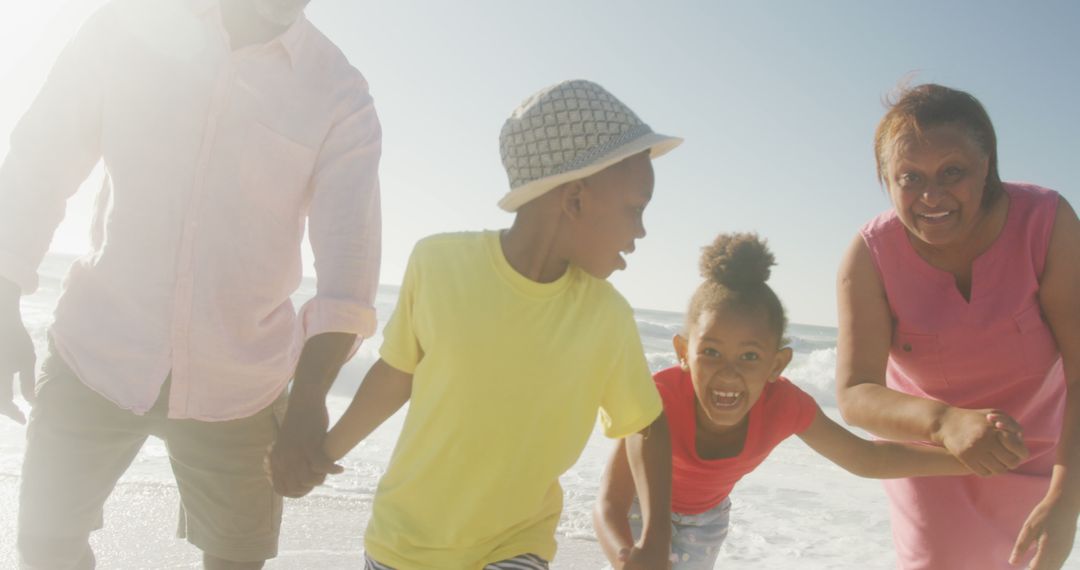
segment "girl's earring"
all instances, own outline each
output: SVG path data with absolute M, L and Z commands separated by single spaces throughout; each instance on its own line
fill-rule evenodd
M 684 371 L 688 369 L 688 365 L 686 359 L 681 359 L 679 360 L 680 368 Z

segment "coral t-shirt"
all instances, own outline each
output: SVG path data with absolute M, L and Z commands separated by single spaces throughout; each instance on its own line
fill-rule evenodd
M 656 372 L 654 379 L 662 399 L 672 439 L 673 473 L 672 511 L 684 514 L 700 514 L 720 504 L 730 493 L 735 485 L 743 476 L 756 468 L 781 441 L 808 428 L 816 416 L 819 408 L 813 398 L 783 377 L 767 385 L 749 412 L 749 421 L 744 448 L 734 457 L 711 460 L 701 459 L 696 450 L 696 401 L 690 373 L 677 366 Z

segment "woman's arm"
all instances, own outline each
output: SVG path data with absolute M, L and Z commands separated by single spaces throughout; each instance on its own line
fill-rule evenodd
M 1015 432 L 1020 430 L 1001 410 L 971 410 L 952 407 L 942 402 L 901 393 L 885 387 L 885 374 L 892 337 L 893 321 L 884 288 L 873 262 L 871 252 L 860 236 L 856 236 L 842 262 L 837 281 L 839 329 L 837 345 L 837 379 L 838 403 L 845 421 L 887 439 L 906 441 L 930 441 L 943 446 L 973 472 L 982 476 L 1006 472 L 1019 458 L 1005 447 L 986 418 L 989 413 L 1000 414 Z
M 369 370 L 347 410 L 329 432 L 323 442 L 323 451 L 330 459 L 335 461 L 341 458 L 408 401 L 411 395 L 412 383 L 412 375 L 392 367 L 380 358 Z
M 972 472 L 944 448 L 934 446 L 910 444 L 888 441 L 871 441 L 860 438 L 830 419 L 819 409 L 813 423 L 798 436 L 811 448 L 834 463 L 857 476 L 871 478 L 893 478 L 902 477 L 968 475 Z M 1023 459 L 1029 454 L 1016 433 L 998 429 L 997 434 L 1005 446 Z M 1011 467 L 1019 466 L 1020 458 Z
M 1069 204 L 1061 197 L 1051 236 L 1047 259 L 1040 287 L 1040 303 L 1063 359 L 1067 392 L 1064 421 L 1057 449 L 1057 457 L 1047 495 L 1033 511 L 1022 529 L 1013 552 L 1013 559 L 1019 559 L 1034 545 L 1038 549 L 1030 567 L 1036 569 L 1061 568 L 1071 551 L 1077 528 L 1077 517 L 1080 512 L 1080 408 L 1080 260 L 1080 222 Z
M 594 525 L 597 538 L 608 561 L 617 569 L 621 563 L 619 557 L 627 554 L 634 544 L 628 517 L 635 491 L 633 478 L 627 458 L 625 440 L 619 439 L 603 474 L 593 515 Z

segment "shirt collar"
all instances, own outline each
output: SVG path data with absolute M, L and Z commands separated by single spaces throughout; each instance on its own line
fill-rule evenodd
M 305 16 L 302 12 L 297 20 L 280 35 L 269 41 L 265 45 L 280 44 L 289 59 L 290 65 L 294 67 L 299 56 L 304 36 L 304 32 L 309 23 Z M 208 12 L 215 9 L 220 10 L 220 0 L 187 0 L 189 6 L 193 13 L 199 16 L 203 16 Z
M 304 35 L 304 31 L 309 24 L 305 16 L 302 12 L 294 23 L 281 34 L 269 43 L 277 42 L 280 43 L 289 58 L 291 66 L 295 66 L 298 59 Z
M 201 15 L 214 8 L 218 7 L 218 0 L 188 0 L 188 4 L 192 12 L 197 15 Z

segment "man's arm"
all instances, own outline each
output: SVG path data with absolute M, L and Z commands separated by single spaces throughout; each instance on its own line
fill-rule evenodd
M 322 453 L 321 442 L 326 433 L 329 421 L 325 400 L 328 392 L 340 369 L 350 354 L 357 335 L 342 333 L 324 333 L 311 338 L 304 346 L 296 371 L 285 417 L 280 433 L 271 453 L 270 460 L 275 491 L 284 496 L 297 497 L 305 495 L 323 482 L 327 474 L 338 473 L 342 470 Z
M 8 417 L 21 424 L 25 423 L 25 415 L 14 402 L 13 383 L 15 374 L 19 376 L 20 386 L 24 399 L 32 403 L 34 394 L 35 380 L 34 373 L 36 360 L 33 343 L 21 319 L 20 306 L 21 293 L 19 287 L 10 281 L 0 278 L 0 414 Z
M 104 30 L 108 23 L 107 8 L 92 15 L 60 54 L 42 88 L 11 134 L 10 150 L 0 166 L 0 413 L 22 424 L 26 420 L 13 399 L 13 378 L 18 374 L 23 396 L 30 403 L 34 394 L 34 371 L 36 360 L 33 344 L 22 320 L 19 304 L 21 293 L 31 294 L 38 286 L 37 269 L 65 212 L 65 203 L 87 177 L 101 156 L 103 90 L 101 76 Z
M 328 423 L 325 401 L 326 395 L 341 366 L 351 355 L 357 340 L 369 337 L 375 332 L 374 299 L 378 283 L 381 243 L 381 219 L 378 177 L 378 164 L 381 153 L 381 128 L 366 84 L 358 73 L 344 81 L 335 112 L 337 118 L 322 144 L 311 179 L 312 193 L 308 228 L 317 278 L 316 296 L 301 308 L 299 318 L 308 339 L 298 364 L 286 418 L 270 458 L 275 488 L 281 494 L 292 497 L 304 496 L 324 480 L 326 475 L 342 470 L 323 455 L 321 447 Z
M 101 158 L 103 104 L 102 59 L 112 18 L 111 10 L 107 7 L 92 15 L 60 54 L 40 91 L 11 134 L 9 152 L 0 166 L 0 277 L 16 283 L 25 294 L 32 293 L 38 286 L 37 268 L 46 252 L 56 228 L 64 217 L 66 200 L 77 191 Z

